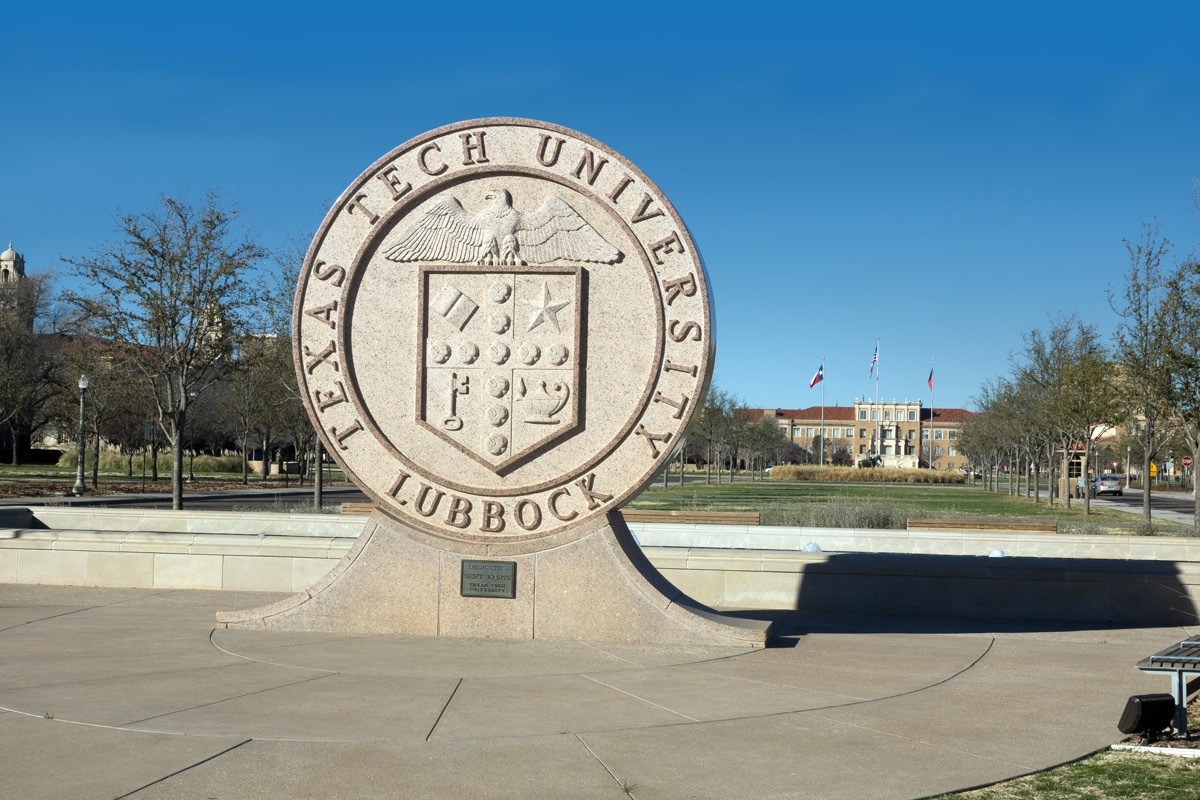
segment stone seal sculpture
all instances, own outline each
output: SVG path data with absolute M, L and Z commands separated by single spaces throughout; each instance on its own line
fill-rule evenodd
M 328 451 L 378 506 L 349 555 L 315 587 L 270 607 L 218 615 L 224 626 L 511 638 L 589 639 L 663 643 L 762 644 L 767 628 L 715 615 L 679 593 L 648 564 L 622 520 L 619 507 L 644 488 L 683 442 L 712 376 L 714 345 L 712 306 L 703 262 L 684 223 L 661 191 L 633 164 L 598 142 L 570 129 L 535 121 L 503 118 L 467 121 L 431 131 L 394 149 L 359 176 L 331 208 L 310 248 L 297 287 L 293 329 L 297 375 L 312 420 Z

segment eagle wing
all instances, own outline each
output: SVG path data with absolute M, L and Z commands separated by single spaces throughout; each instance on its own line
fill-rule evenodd
M 555 197 L 548 197 L 537 210 L 523 216 L 515 232 L 521 257 L 530 263 L 544 264 L 559 260 L 577 262 L 614 263 L 621 259 L 622 253 L 609 243 L 567 203 Z
M 384 250 L 384 257 L 397 262 L 408 262 L 424 260 L 446 261 L 456 263 L 471 263 L 477 260 L 481 248 L 489 237 L 488 229 L 474 216 L 465 211 L 460 202 L 452 197 L 444 197 L 430 206 L 412 226 L 394 243 Z

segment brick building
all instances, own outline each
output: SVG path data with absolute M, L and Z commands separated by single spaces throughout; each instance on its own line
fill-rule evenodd
M 773 418 L 785 436 L 807 451 L 816 436 L 825 438 L 825 457 L 827 462 L 836 448 L 846 446 L 856 462 L 870 455 L 878 455 L 885 467 L 927 467 L 950 470 L 966 467 L 968 462 L 958 444 L 962 425 L 974 413 L 962 408 L 925 408 L 921 402 L 856 400 L 853 406 L 814 406 L 798 409 L 749 409 L 749 419 L 754 422 L 764 417 Z

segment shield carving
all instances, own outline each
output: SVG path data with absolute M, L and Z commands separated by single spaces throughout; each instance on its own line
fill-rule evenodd
M 417 422 L 449 442 L 470 457 L 501 475 L 571 434 L 580 426 L 581 363 L 585 324 L 586 272 L 582 267 L 473 267 L 451 265 L 420 267 L 420 303 Z

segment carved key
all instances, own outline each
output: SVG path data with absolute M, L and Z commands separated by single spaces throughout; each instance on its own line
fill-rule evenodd
M 461 430 L 463 426 L 463 420 L 457 416 L 457 398 L 460 394 L 464 395 L 469 394 L 469 375 L 465 375 L 460 378 L 457 373 L 451 373 L 449 408 L 450 408 L 450 416 L 443 421 L 443 426 L 446 430 L 453 431 Z

